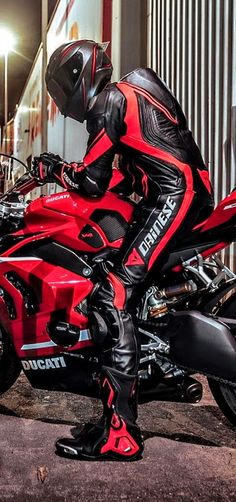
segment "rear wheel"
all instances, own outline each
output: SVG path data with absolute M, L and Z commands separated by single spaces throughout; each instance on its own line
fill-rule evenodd
M 236 386 L 235 388 L 226 384 L 221 383 L 209 378 L 208 381 L 210 389 L 216 402 L 223 413 L 232 425 L 236 426 Z M 217 316 L 227 317 L 232 319 L 236 319 L 236 295 L 235 290 L 232 295 L 226 299 L 217 310 L 217 313 L 214 309 L 214 314 L 219 315 Z
M 236 426 L 236 389 L 225 384 L 220 383 L 211 379 L 208 379 L 208 383 L 211 391 L 216 402 L 226 418 L 230 421 L 232 425 Z
M 21 370 L 21 366 L 19 361 L 16 356 L 14 348 L 12 344 L 9 336 L 3 331 L 0 326 L 0 395 L 7 391 L 15 382 L 19 375 Z

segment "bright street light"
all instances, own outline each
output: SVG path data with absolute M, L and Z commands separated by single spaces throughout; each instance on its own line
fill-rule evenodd
M 0 55 L 3 55 L 5 60 L 5 76 L 4 83 L 5 81 L 4 104 L 4 114 L 5 120 L 4 118 L 5 126 L 5 140 L 7 143 L 7 133 L 8 111 L 8 56 L 9 52 L 13 49 L 14 46 L 16 41 L 14 36 L 8 29 L 4 28 L 0 28 Z
M 0 28 L 0 55 L 6 55 L 14 48 L 16 41 L 14 36 L 8 29 L 4 28 Z

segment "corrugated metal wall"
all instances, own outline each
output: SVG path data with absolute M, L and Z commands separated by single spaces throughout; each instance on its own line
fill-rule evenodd
M 205 161 L 209 167 L 217 201 L 222 198 L 236 185 L 236 0 L 148 0 L 148 63 L 168 85 L 180 102 L 187 117 L 194 136 L 200 148 Z M 231 248 L 231 265 L 234 261 L 234 252 Z

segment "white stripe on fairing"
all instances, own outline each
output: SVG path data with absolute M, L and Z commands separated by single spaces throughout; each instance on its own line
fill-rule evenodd
M 90 330 L 89 329 L 85 329 L 80 331 L 80 336 L 78 341 L 81 342 L 79 341 L 83 341 L 90 340 L 92 338 L 90 332 Z
M 10 256 L 12 257 L 0 257 L 0 262 L 4 262 L 19 261 L 42 261 L 42 259 L 35 257 L 28 257 L 30 256 L 24 257 L 14 257 Z
M 47 342 L 36 343 L 30 344 L 26 344 L 21 347 L 21 350 L 31 350 L 36 349 L 47 348 L 57 346 L 53 341 L 49 341 Z
M 235 208 L 236 207 L 236 203 L 232 203 L 234 204 L 230 204 L 224 207 L 223 210 L 227 210 L 233 208 Z
M 26 344 L 21 347 L 21 350 L 30 350 L 48 348 L 58 346 L 58 344 L 57 344 L 52 341 L 49 341 L 45 342 L 29 344 Z M 80 331 L 80 336 L 78 342 L 86 341 L 91 339 L 91 337 L 89 329 L 85 329 Z

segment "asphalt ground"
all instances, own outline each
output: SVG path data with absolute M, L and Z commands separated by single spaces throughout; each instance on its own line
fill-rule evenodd
M 88 420 L 95 420 L 99 417 L 101 409 L 99 401 L 70 394 L 33 390 L 22 375 L 12 389 L 0 398 L 0 501 L 87 501 L 109 502 L 144 501 L 236 501 L 236 441 L 235 430 L 226 420 L 211 397 L 204 379 L 204 399 L 198 404 L 153 402 L 139 405 L 139 423 L 145 439 L 145 448 L 144 457 L 141 461 L 129 463 L 119 462 L 88 462 L 65 459 L 54 454 L 54 440 L 61 436 L 73 434 Z

